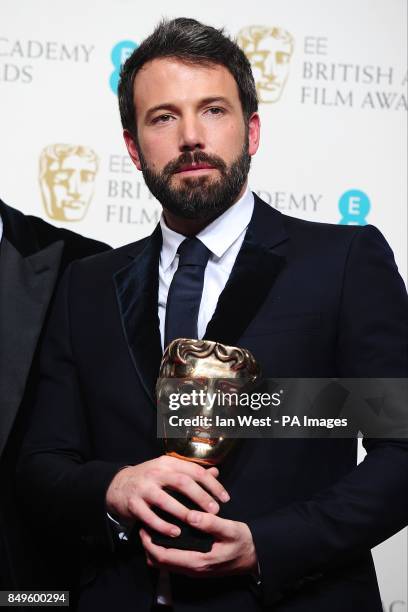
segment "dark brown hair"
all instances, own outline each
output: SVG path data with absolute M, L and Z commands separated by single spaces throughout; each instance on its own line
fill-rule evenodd
M 258 107 L 256 88 L 249 61 L 237 43 L 224 34 L 223 30 L 208 26 L 189 18 L 177 18 L 177 19 L 161 21 L 152 34 L 144 40 L 138 48 L 134 50 L 122 67 L 118 89 L 119 109 L 123 128 L 128 130 L 136 140 L 136 110 L 134 104 L 134 82 L 136 75 L 143 65 L 157 58 L 172 57 L 191 64 L 208 65 L 216 64 L 225 66 L 233 76 L 237 84 L 244 117 L 248 120 L 251 114 L 257 111 Z

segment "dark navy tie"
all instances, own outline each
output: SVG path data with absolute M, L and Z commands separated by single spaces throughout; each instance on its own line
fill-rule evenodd
M 210 255 L 209 250 L 197 237 L 185 239 L 178 248 L 179 260 L 178 266 L 170 285 L 166 306 L 165 329 L 165 347 L 173 340 L 177 338 L 198 338 L 198 315 L 202 295 L 205 269 Z

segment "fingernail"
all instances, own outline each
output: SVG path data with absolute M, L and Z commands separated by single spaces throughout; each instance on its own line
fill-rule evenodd
M 227 502 L 231 499 L 230 498 L 229 494 L 225 491 L 221 494 L 221 499 L 223 502 Z
M 171 529 L 171 535 L 172 537 L 176 537 L 180 535 L 181 531 L 179 528 L 175 527 Z
M 189 522 L 192 523 L 197 524 L 199 523 L 201 518 L 199 513 L 193 511 L 189 513 Z
M 214 513 L 218 511 L 218 505 L 216 503 L 212 502 L 211 501 L 208 505 L 208 509 L 210 512 L 214 512 Z

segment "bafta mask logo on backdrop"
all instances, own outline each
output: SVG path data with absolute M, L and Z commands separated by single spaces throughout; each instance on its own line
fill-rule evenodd
M 99 163 L 98 155 L 90 148 L 82 145 L 52 144 L 43 149 L 40 156 L 40 165 L 39 178 L 43 203 L 48 217 L 56 221 L 81 221 L 85 216 L 94 193 L 95 180 Z
M 294 47 L 294 40 L 291 34 L 285 30 L 277 27 L 255 26 L 249 26 L 240 30 L 237 37 L 238 43 L 250 62 L 256 85 L 259 101 L 263 103 L 274 103 L 280 99 L 289 74 L 290 62 Z
M 370 210 L 371 206 L 369 198 L 362 190 L 352 189 L 343 193 L 339 200 L 339 210 L 341 214 L 341 218 L 338 224 L 345 225 L 366 225 L 367 222 L 366 218 Z

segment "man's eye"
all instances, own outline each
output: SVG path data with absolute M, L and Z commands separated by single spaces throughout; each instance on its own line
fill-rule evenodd
M 163 114 L 153 119 L 153 123 L 164 123 L 169 122 L 169 120 L 173 117 L 169 114 Z
M 224 113 L 224 109 L 217 107 L 212 107 L 208 109 L 208 112 L 213 115 L 220 115 Z

